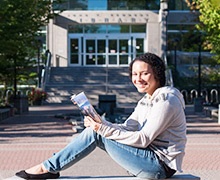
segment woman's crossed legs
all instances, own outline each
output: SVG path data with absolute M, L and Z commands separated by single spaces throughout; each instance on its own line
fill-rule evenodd
M 111 157 L 113 159 L 120 165 L 128 171 L 136 176 L 143 178 L 160 179 L 166 177 L 164 168 L 162 164 L 158 158 L 153 151 L 148 148 L 142 149 L 129 146 L 105 138 L 96 133 L 91 127 L 87 128 L 79 135 L 68 145 L 60 151 L 56 153 L 50 158 L 41 164 L 25 171 L 28 173 L 39 173 L 46 172 L 55 173 L 65 169 L 71 166 L 92 152 L 97 146 L 106 151 Z

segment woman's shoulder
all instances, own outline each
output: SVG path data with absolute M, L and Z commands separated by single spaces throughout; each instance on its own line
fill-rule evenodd
M 167 86 L 165 87 L 159 88 L 155 91 L 156 93 L 154 97 L 153 96 L 152 101 L 153 103 L 162 102 L 167 102 L 172 106 L 178 106 L 176 105 L 180 106 L 180 105 L 184 108 L 185 108 L 185 104 L 182 93 L 179 90 L 174 87 L 171 87 Z

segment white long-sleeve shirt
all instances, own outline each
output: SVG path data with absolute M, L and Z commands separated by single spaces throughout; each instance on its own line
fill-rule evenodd
M 181 93 L 175 88 L 171 87 L 163 87 L 157 89 L 149 99 L 148 93 L 138 102 L 137 106 L 134 111 L 128 119 L 122 124 L 113 124 L 109 122 L 103 120 L 103 121 L 97 133 L 101 135 L 106 138 L 114 140 L 123 144 L 129 145 L 134 147 L 143 148 L 149 147 L 171 168 L 176 170 L 181 171 L 181 167 L 184 154 L 185 147 L 186 141 L 186 123 L 184 110 L 185 106 L 184 100 Z

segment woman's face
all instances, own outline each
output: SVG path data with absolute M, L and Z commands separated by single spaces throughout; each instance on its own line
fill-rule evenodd
M 159 87 L 159 81 L 158 81 L 155 79 L 153 71 L 150 65 L 149 64 L 142 61 L 138 61 L 138 60 L 134 62 L 132 68 L 132 81 L 135 86 L 140 93 L 147 93 L 151 96 L 155 90 Z

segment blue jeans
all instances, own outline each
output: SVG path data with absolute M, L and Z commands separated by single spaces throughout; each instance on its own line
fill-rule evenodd
M 111 157 L 113 159 L 120 165 L 132 174 L 141 178 L 159 179 L 163 179 L 166 177 L 164 168 L 161 162 L 154 152 L 148 148 L 143 149 L 129 146 L 119 143 L 113 140 L 106 139 L 98 134 L 91 128 L 87 128 L 79 135 L 68 145 L 63 149 L 47 160 L 43 162 L 46 169 L 50 172 L 58 172 L 67 168 L 74 164 L 92 152 L 97 146 L 106 151 Z

